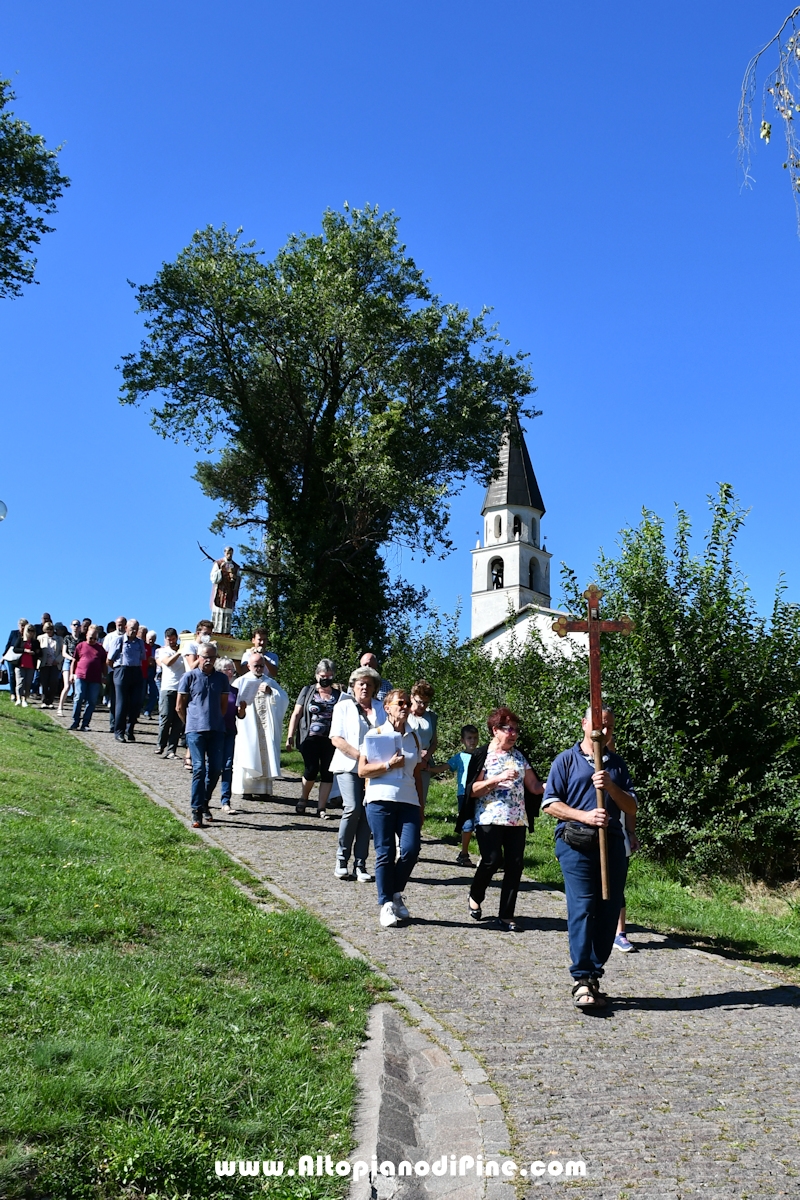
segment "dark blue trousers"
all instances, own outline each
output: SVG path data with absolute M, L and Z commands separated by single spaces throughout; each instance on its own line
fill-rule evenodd
M 555 850 L 565 882 L 569 944 L 571 961 L 570 972 L 575 980 L 602 977 L 604 965 L 611 953 L 618 920 L 623 901 L 628 865 L 623 838 L 608 834 L 608 849 L 609 901 L 602 900 L 599 852 L 597 847 L 589 850 L 573 849 L 560 837 L 556 837 Z

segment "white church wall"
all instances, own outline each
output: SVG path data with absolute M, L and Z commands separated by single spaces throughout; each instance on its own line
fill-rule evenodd
M 506 624 L 485 634 L 482 642 L 493 658 L 509 653 L 515 642 L 518 647 L 525 642 L 530 633 L 532 627 L 536 627 L 545 650 L 558 652 L 569 658 L 588 653 L 588 634 L 569 634 L 562 638 L 552 631 L 552 622 L 561 614 L 558 610 L 540 609 L 522 613 L 510 629 Z

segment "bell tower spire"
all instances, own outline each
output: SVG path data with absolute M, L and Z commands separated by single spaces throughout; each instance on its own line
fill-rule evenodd
M 471 636 L 477 639 L 507 620 L 511 609 L 516 612 L 528 606 L 550 609 L 550 553 L 542 547 L 540 523 L 546 511 L 518 418 L 514 413 L 509 430 L 501 443 L 497 473 L 488 486 L 481 513 L 483 520 L 483 538 L 472 552 L 472 607 Z

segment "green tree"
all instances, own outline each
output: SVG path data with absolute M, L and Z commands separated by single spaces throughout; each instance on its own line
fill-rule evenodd
M 44 216 L 55 211 L 57 201 L 71 181 L 58 170 L 57 157 L 60 148 L 47 149 L 43 137 L 32 132 L 29 125 L 7 109 L 15 97 L 9 81 L 0 79 L 0 297 L 20 297 L 24 285 L 36 282 L 34 276 L 37 259 L 32 256 L 33 248 L 40 242 L 42 235 L 52 231 L 52 227 L 46 224 Z
M 509 354 L 486 317 L 440 301 L 398 240 L 396 216 L 373 209 L 349 210 L 324 212 L 321 234 L 294 236 L 270 263 L 237 233 L 209 227 L 195 234 L 189 246 L 136 293 L 147 333 L 138 353 L 123 358 L 123 404 L 159 396 L 152 423 L 161 436 L 205 442 L 214 456 L 200 462 L 195 473 L 205 493 L 223 502 L 215 527 L 245 531 L 256 543 L 245 548 L 247 570 L 264 585 L 263 619 L 278 636 L 297 614 L 317 613 L 366 641 L 382 641 L 388 614 L 419 601 L 402 581 L 391 583 L 380 548 L 393 542 L 426 556 L 449 551 L 447 499 L 470 477 L 488 480 L 511 412 L 534 416 L 523 400 L 535 390 L 522 354 Z

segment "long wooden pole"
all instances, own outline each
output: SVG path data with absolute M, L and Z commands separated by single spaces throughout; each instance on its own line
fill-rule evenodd
M 598 607 L 593 608 L 591 595 L 588 600 L 588 620 L 590 675 L 590 697 L 592 728 L 591 736 L 593 747 L 595 771 L 601 771 L 603 767 L 603 753 L 605 741 L 602 722 L 602 699 L 600 653 L 600 627 Z M 609 900 L 607 831 L 604 826 L 598 829 L 602 899 Z M 598 809 L 605 810 L 605 794 L 603 788 L 596 788 L 596 801 Z

